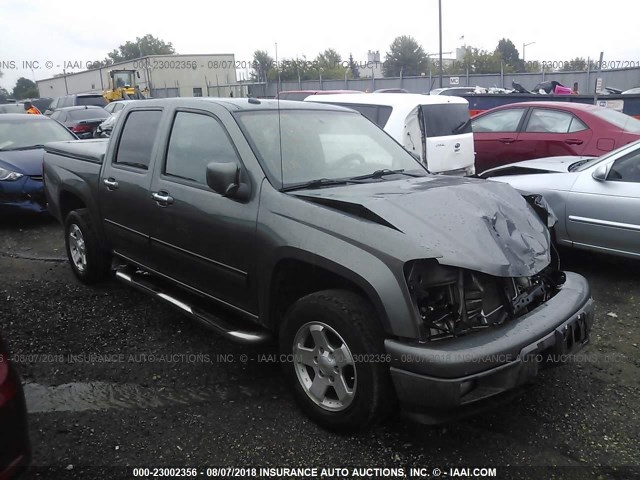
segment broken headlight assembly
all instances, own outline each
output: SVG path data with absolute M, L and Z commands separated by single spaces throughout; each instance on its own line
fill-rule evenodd
M 550 267 L 531 277 L 504 278 L 455 267 L 442 266 L 433 260 L 420 260 L 409 262 L 405 266 L 405 277 L 413 301 L 421 320 L 422 339 L 433 340 L 462 336 L 474 331 L 503 324 L 534 309 L 555 295 L 565 281 L 565 274 Z

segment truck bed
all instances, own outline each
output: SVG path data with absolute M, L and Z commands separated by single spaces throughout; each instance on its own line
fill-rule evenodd
M 98 139 L 94 140 L 77 140 L 58 142 L 54 142 L 48 143 L 45 147 L 45 151 L 50 153 L 75 159 L 88 161 L 94 163 L 102 164 L 108 145 L 108 139 Z
M 108 145 L 108 140 L 98 139 L 100 140 L 80 140 L 60 142 L 52 142 L 45 145 L 44 164 L 43 168 L 49 212 L 61 222 L 70 206 L 62 204 L 64 199 L 73 203 L 75 207 L 84 205 L 93 212 L 98 212 L 96 201 L 99 185 L 101 168 Z

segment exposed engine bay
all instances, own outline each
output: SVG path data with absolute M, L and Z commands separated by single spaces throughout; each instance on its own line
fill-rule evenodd
M 500 325 L 529 312 L 548 300 L 557 293 L 565 280 L 565 274 L 550 266 L 532 277 L 497 277 L 464 269 L 444 266 L 428 261 L 417 261 L 407 264 L 406 277 L 408 286 L 422 321 L 422 338 L 430 340 L 436 340 L 461 336 L 474 331 Z

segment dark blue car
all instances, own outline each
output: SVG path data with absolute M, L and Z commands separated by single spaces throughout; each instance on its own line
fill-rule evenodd
M 42 115 L 2 114 L 0 118 L 0 215 L 29 212 L 37 213 L 46 212 L 46 202 L 42 177 L 43 145 L 49 142 L 56 141 L 73 140 L 77 138 L 74 134 L 54 120 Z

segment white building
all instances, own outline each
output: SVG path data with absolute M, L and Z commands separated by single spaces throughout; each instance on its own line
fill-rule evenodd
M 363 78 L 384 78 L 383 69 L 383 64 L 381 61 L 380 51 L 375 51 L 369 50 L 367 54 L 367 61 L 359 63 L 358 65 L 360 76 Z
M 247 94 L 238 83 L 236 73 L 237 69 L 245 70 L 251 68 L 250 65 L 238 65 L 233 54 L 210 54 L 176 55 L 153 55 L 100 68 L 71 73 L 37 81 L 41 97 L 54 97 L 78 93 L 100 93 L 109 87 L 109 71 L 116 69 L 128 69 L 137 71 L 137 83 L 142 91 L 147 89 L 152 97 L 196 96 L 230 96 L 232 91 L 235 97 Z

